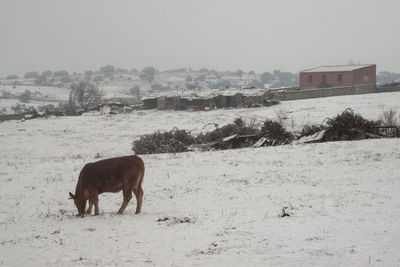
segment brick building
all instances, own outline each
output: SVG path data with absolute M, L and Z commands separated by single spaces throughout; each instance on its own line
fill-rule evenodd
M 370 84 L 376 84 L 376 64 L 369 64 L 367 65 L 350 65 L 328 66 L 319 67 L 305 70 L 301 71 L 299 79 L 300 83 L 300 88 L 314 88 L 329 87 L 350 86 Z

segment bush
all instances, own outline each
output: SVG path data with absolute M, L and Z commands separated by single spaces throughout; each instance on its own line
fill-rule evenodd
M 197 147 L 205 149 L 227 149 L 245 147 L 249 147 L 262 137 L 268 138 L 262 145 L 266 146 L 273 145 L 287 144 L 292 142 L 294 138 L 293 134 L 284 127 L 285 116 L 277 116 L 277 120 L 266 119 L 261 128 L 254 120 L 247 123 L 241 118 L 236 118 L 233 123 L 221 127 L 209 132 L 199 134 L 195 136 L 184 130 L 175 129 L 168 132 L 156 132 L 152 134 L 145 135 L 134 141 L 132 149 L 138 154 L 165 153 L 187 152 L 190 145 L 197 145 Z M 355 113 L 350 109 L 346 109 L 345 111 L 333 118 L 327 120 L 326 125 L 305 125 L 300 133 L 300 137 L 310 135 L 325 129 L 329 129 L 331 136 L 322 141 L 353 140 L 364 138 L 368 138 L 363 132 L 369 132 L 375 134 L 372 127 L 381 125 L 378 121 L 367 120 Z M 388 123 L 395 123 L 396 112 L 392 110 L 386 114 Z M 222 140 L 223 138 L 235 135 L 239 135 L 232 138 Z
M 261 129 L 261 135 L 269 139 L 284 143 L 288 143 L 292 141 L 293 137 L 292 133 L 288 132 L 285 127 L 284 127 L 282 122 L 279 122 L 267 119 Z
M 352 129 L 357 129 L 367 131 L 368 128 L 376 126 L 379 126 L 380 122 L 371 120 L 364 119 L 361 115 L 354 113 L 354 111 L 350 108 L 348 108 L 340 114 L 333 118 L 332 119 L 328 119 L 327 122 L 328 127 L 338 128 L 351 130 Z
M 70 109 L 74 109 L 77 107 L 83 108 L 87 108 L 89 106 L 98 104 L 98 103 L 102 96 L 101 92 L 96 85 L 86 81 L 79 81 L 79 82 L 72 85 L 68 104 Z
M 24 78 L 27 79 L 35 79 L 39 77 L 39 74 L 35 71 L 31 71 L 33 72 L 27 72 L 24 74 Z
M 68 72 L 64 70 L 59 70 L 61 71 L 54 71 L 53 76 L 53 78 L 60 77 L 68 77 L 69 75 L 69 73 Z
M 100 72 L 101 72 L 107 76 L 108 76 L 112 75 L 115 71 L 115 70 L 114 66 L 110 65 L 105 65 L 107 66 L 104 66 L 100 68 Z
M 188 151 L 188 147 L 195 142 L 194 137 L 188 131 L 175 129 L 168 132 L 161 132 L 159 131 L 152 134 L 148 134 L 141 137 L 133 142 L 132 150 L 137 154 L 167 153 L 173 153 L 184 152 Z
M 399 113 L 399 116 L 397 112 L 395 109 L 391 108 L 391 109 L 384 111 L 382 115 L 381 114 L 381 119 L 383 126 L 394 126 L 399 127 L 400 115 Z
M 21 94 L 18 98 L 21 102 L 26 103 L 28 103 L 31 99 L 31 92 L 29 90 L 25 90 L 25 92 Z
M 5 78 L 8 80 L 18 79 L 19 77 L 16 75 L 9 75 Z

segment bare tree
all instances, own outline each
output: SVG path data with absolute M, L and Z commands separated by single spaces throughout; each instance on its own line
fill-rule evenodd
M 72 84 L 69 99 L 69 107 L 74 109 L 78 107 L 82 108 L 86 108 L 99 102 L 102 96 L 102 94 L 100 90 L 99 90 L 97 86 L 87 81 L 82 81 L 82 80 L 77 83 Z

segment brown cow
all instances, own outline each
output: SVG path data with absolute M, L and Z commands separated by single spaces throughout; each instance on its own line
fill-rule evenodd
M 79 215 L 84 215 L 87 201 L 89 199 L 89 207 L 86 213 L 90 215 L 94 203 L 95 209 L 95 215 L 99 215 L 98 199 L 98 195 L 104 192 L 116 192 L 123 191 L 123 202 L 118 212 L 120 214 L 122 214 L 127 206 L 132 197 L 132 191 L 135 195 L 137 200 L 136 214 L 140 213 L 142 204 L 143 196 L 142 184 L 144 173 L 144 164 L 141 158 L 136 156 L 126 156 L 122 157 L 112 158 L 86 164 L 81 171 L 79 177 L 76 187 L 75 195 L 69 192 L 70 197 L 73 199 L 78 211 Z

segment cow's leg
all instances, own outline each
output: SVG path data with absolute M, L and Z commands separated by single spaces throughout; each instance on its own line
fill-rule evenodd
M 132 192 L 130 189 L 129 191 L 123 190 L 123 202 L 118 212 L 118 214 L 122 214 L 127 206 L 132 197 Z
M 86 213 L 89 214 L 91 214 L 92 209 L 93 205 L 94 204 L 92 199 L 89 199 L 89 206 Z
M 95 207 L 95 214 L 96 216 L 99 215 L 99 211 L 98 200 L 98 195 L 96 194 L 94 198 L 92 200 Z
M 134 193 L 136 197 L 137 202 L 136 213 L 137 214 L 141 212 L 141 208 L 143 199 L 143 194 L 144 194 L 142 189 L 140 185 L 138 188 L 133 190 Z

